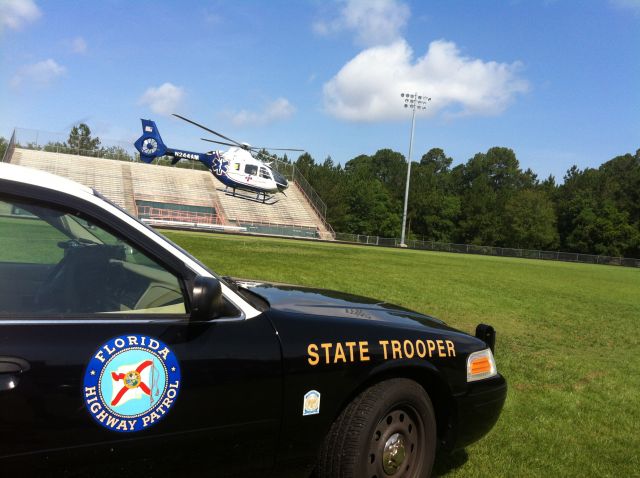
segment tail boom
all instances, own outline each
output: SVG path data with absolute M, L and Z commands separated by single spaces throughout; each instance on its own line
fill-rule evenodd
M 217 154 L 212 155 L 188 151 L 169 148 L 164 144 L 157 127 L 154 121 L 150 120 L 141 119 L 143 132 L 142 136 L 137 139 L 134 145 L 139 152 L 141 160 L 147 163 L 151 163 L 155 159 L 163 156 L 167 156 L 172 158 L 171 164 L 174 165 L 182 159 L 201 161 L 210 171 L 213 166 L 213 162 Z

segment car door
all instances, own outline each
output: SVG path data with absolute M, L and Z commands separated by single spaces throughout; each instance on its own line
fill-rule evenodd
M 0 468 L 7 470 L 95 475 L 117 472 L 158 474 L 214 469 L 217 476 L 240 470 L 252 473 L 269 468 L 273 463 L 281 411 L 281 352 L 275 329 L 263 315 L 249 319 L 229 305 L 225 316 L 209 321 L 192 321 L 189 316 L 189 287 L 194 274 L 171 258 L 150 250 L 138 239 L 127 238 L 126 227 L 76 201 L 68 205 L 64 194 L 51 194 L 45 201 L 41 193 L 28 196 L 0 194 L 0 275 L 3 292 L 0 296 Z

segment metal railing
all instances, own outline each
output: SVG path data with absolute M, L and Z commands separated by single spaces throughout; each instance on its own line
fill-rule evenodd
M 296 168 L 294 163 L 287 163 L 274 158 L 272 165 L 273 168 L 282 174 L 288 179 L 295 181 L 298 186 L 321 219 L 325 220 L 327 207 L 324 202 L 309 183 L 302 173 Z
M 147 219 L 171 222 L 182 222 L 202 224 L 223 224 L 220 217 L 215 214 L 199 212 L 171 209 L 167 209 L 142 205 L 144 206 L 138 206 L 138 217 L 141 219 Z
M 2 162 L 8 162 L 12 156 L 16 146 L 15 136 L 16 136 L 15 130 L 14 130 L 11 136 L 10 140 L 2 158 Z
M 241 218 L 236 218 L 227 222 L 231 224 L 247 226 L 259 226 L 272 227 L 295 228 L 300 229 L 317 231 L 318 230 L 317 226 L 306 225 L 293 223 L 286 223 L 276 222 L 265 220 L 264 221 L 258 220 L 244 220 Z
M 134 162 L 141 162 L 139 153 L 131 143 L 115 140 L 100 138 L 101 144 L 99 148 L 93 149 L 86 149 L 71 147 L 66 143 L 68 135 L 61 133 L 50 132 L 20 128 L 15 128 L 13 134 L 15 141 L 16 147 L 26 149 L 65 154 L 78 155 L 97 158 Z M 207 170 L 204 166 L 195 161 L 179 162 L 176 166 L 180 168 Z M 155 159 L 152 164 L 159 166 L 171 166 L 171 160 L 164 157 Z
M 293 168 L 293 174 L 295 182 L 309 203 L 315 211 L 322 222 L 325 228 L 331 236 L 331 238 L 335 238 L 335 232 L 330 224 L 326 221 L 326 212 L 327 208 L 326 204 L 315 191 L 305 178 L 294 165 Z
M 288 163 L 275 159 L 273 162 L 272 167 L 282 174 L 288 179 L 294 181 L 312 208 L 315 212 L 332 239 L 335 238 L 335 232 L 330 224 L 326 221 L 326 214 L 327 208 L 326 204 L 320 197 L 301 172 L 297 169 L 293 163 Z
M 320 238 L 321 234 L 318 227 L 314 226 L 286 223 L 286 224 L 267 221 L 243 220 L 239 218 L 233 221 L 229 221 L 229 224 L 233 224 L 240 228 L 244 228 L 249 233 L 273 236 L 298 237 L 301 238 L 312 238 L 316 239 Z
M 45 131 L 16 128 L 13 133 L 15 137 L 15 143 L 18 148 L 44 151 L 57 153 L 79 155 L 98 158 L 111 159 L 123 161 L 138 161 L 138 154 L 133 145 L 129 143 L 120 141 L 105 139 L 101 139 L 101 144 L 99 148 L 93 149 L 74 148 L 65 143 L 69 137 L 63 133 L 47 132 Z
M 444 243 L 440 242 L 411 239 L 405 241 L 407 248 L 445 252 L 473 254 L 534 259 L 596 264 L 613 265 L 632 267 L 640 267 L 640 259 L 586 254 L 569 252 L 536 250 L 467 244 Z M 400 238 L 387 238 L 376 236 L 362 235 L 343 233 L 336 233 L 335 239 L 339 241 L 387 247 L 400 247 Z

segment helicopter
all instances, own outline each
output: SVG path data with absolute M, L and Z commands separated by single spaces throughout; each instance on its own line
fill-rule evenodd
M 255 198 L 242 195 L 237 196 L 243 198 L 265 203 L 271 204 L 272 195 L 279 192 L 286 195 L 284 191 L 288 188 L 288 181 L 281 173 L 271 167 L 269 163 L 264 162 L 255 156 L 265 156 L 265 150 L 289 151 L 305 151 L 297 148 L 277 148 L 255 147 L 248 144 L 238 142 L 190 119 L 177 114 L 173 115 L 178 118 L 194 125 L 227 141 L 226 142 L 205 138 L 200 139 L 213 143 L 229 146 L 228 151 L 210 151 L 206 153 L 193 152 L 180 149 L 168 148 L 163 142 L 155 122 L 151 120 L 141 119 L 143 132 L 142 136 L 135 141 L 134 145 L 139 152 L 142 162 L 151 163 L 156 157 L 167 156 L 172 157 L 171 165 L 175 165 L 181 160 L 201 161 L 213 175 L 226 186 L 225 193 L 230 194 L 227 189 L 232 188 L 232 195 L 236 197 L 236 190 L 246 191 L 257 194 Z

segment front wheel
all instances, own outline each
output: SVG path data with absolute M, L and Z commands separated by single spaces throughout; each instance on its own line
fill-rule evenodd
M 424 389 L 417 383 L 409 379 L 397 378 L 381 382 L 362 392 L 347 406 L 333 424 L 320 452 L 317 470 L 317 478 L 387 478 L 421 478 L 430 476 L 435 455 L 436 435 L 436 425 L 432 404 Z

